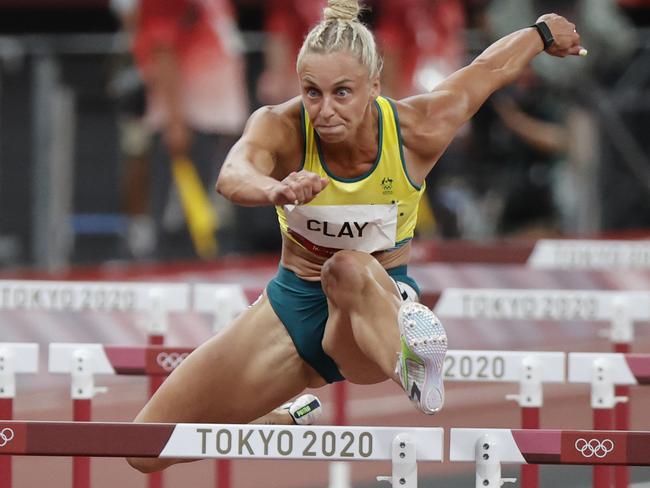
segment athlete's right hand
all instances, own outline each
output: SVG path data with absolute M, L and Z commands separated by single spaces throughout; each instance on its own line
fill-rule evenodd
M 270 198 L 272 203 L 275 205 L 296 204 L 295 205 L 307 203 L 314 199 L 327 185 L 330 181 L 326 178 L 323 178 L 316 174 L 305 170 L 297 172 L 293 172 L 272 188 Z

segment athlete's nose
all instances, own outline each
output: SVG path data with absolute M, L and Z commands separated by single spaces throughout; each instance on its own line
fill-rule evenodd
M 332 97 L 325 96 L 323 99 L 320 112 L 322 117 L 328 119 L 332 117 L 335 113 L 333 106 L 333 102 L 331 98 Z

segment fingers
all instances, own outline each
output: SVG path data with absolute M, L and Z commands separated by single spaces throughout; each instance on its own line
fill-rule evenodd
M 311 201 L 319 193 L 325 188 L 329 182 L 328 178 L 323 178 L 316 174 L 304 170 L 299 172 L 293 172 L 282 181 L 283 189 L 281 193 L 282 195 L 283 203 L 290 203 L 296 205 L 307 203 Z

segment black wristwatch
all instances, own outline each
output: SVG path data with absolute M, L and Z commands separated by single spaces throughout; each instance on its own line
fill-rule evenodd
M 540 21 L 530 27 L 535 27 L 541 38 L 543 42 L 545 52 L 554 42 L 554 38 L 548 26 L 545 21 Z

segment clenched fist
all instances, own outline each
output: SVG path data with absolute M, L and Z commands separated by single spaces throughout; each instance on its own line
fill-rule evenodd
M 314 199 L 316 195 L 326 187 L 329 182 L 328 178 L 323 178 L 316 174 L 305 170 L 297 172 L 293 172 L 272 188 L 271 192 L 270 199 L 274 205 L 296 204 L 295 205 L 307 203 Z
M 553 13 L 540 16 L 536 22 L 545 22 L 553 35 L 554 41 L 552 45 L 546 50 L 547 53 L 558 57 L 565 57 L 569 55 L 577 55 L 581 54 L 581 50 L 586 54 L 586 50 L 580 45 L 580 36 L 577 32 L 575 24 L 571 23 L 566 18 Z

